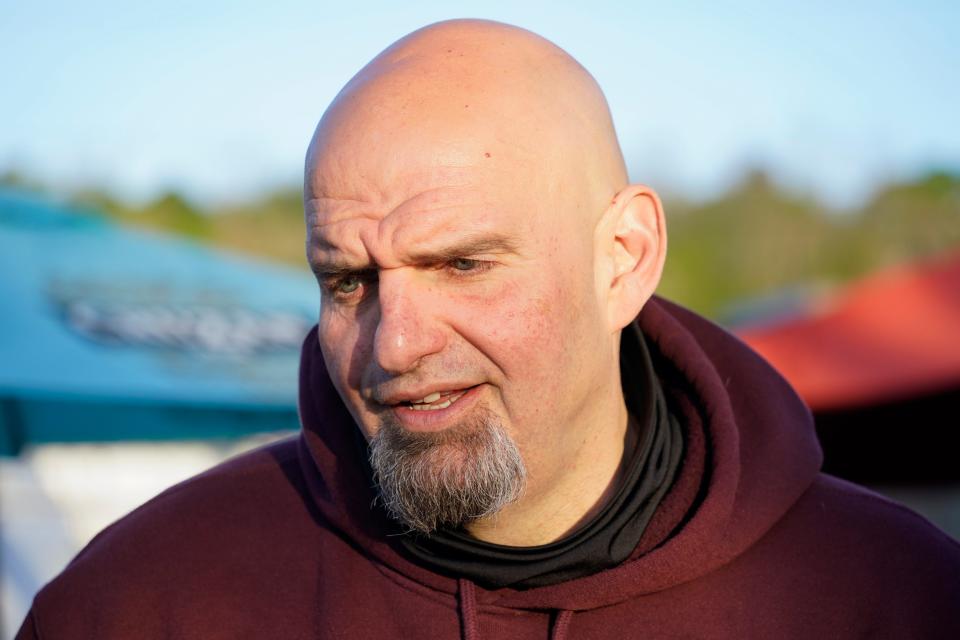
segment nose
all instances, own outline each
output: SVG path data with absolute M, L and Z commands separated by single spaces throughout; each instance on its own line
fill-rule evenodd
M 374 340 L 374 357 L 377 363 L 385 372 L 397 375 L 414 369 L 423 357 L 442 351 L 446 341 L 443 329 L 437 313 L 438 300 L 426 283 L 418 282 L 415 273 L 405 273 L 401 270 L 381 272 L 378 283 L 379 317 Z

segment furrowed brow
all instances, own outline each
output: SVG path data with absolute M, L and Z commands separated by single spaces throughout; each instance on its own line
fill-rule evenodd
M 344 262 L 330 262 L 320 261 L 320 262 L 310 262 L 310 269 L 318 278 L 325 279 L 333 279 L 346 276 L 363 274 L 375 271 L 376 270 L 368 266 L 360 266 L 354 265 Z
M 410 262 L 421 264 L 434 264 L 481 254 L 496 254 L 517 253 L 517 243 L 509 236 L 501 234 L 478 234 L 463 238 L 448 246 L 428 249 L 414 249 L 408 253 Z M 336 258 L 322 259 L 309 261 L 311 271 L 320 279 L 335 279 L 341 277 L 367 274 L 377 272 L 377 267 L 366 264 L 356 264 Z
M 339 252 L 336 245 L 327 240 L 323 235 L 313 230 L 308 241 L 307 258 L 309 267 L 316 277 L 322 279 L 327 279 L 359 274 L 372 270 L 369 264 L 353 262 L 338 255 Z
M 410 250 L 410 256 L 414 261 L 423 263 L 432 262 L 438 262 L 487 253 L 500 254 L 517 252 L 517 244 L 511 237 L 501 234 L 482 234 L 464 238 L 449 246 L 426 250 Z

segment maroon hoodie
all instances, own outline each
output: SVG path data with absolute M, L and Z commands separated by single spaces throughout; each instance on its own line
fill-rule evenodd
M 485 590 L 464 579 L 443 576 L 415 563 L 386 532 L 390 528 L 381 511 L 370 507 L 373 496 L 355 444 L 355 426 L 328 378 L 313 330 L 303 346 L 300 389 L 301 435 L 236 458 L 174 487 L 101 532 L 37 598 L 17 638 L 467 638 L 960 638 L 960 545 L 910 510 L 861 488 L 819 473 L 821 457 L 808 410 L 778 374 L 734 337 L 685 310 L 655 298 L 636 320 L 649 339 L 661 382 L 684 423 L 688 448 L 677 481 L 658 509 L 634 555 L 620 566 L 564 583 L 526 590 Z

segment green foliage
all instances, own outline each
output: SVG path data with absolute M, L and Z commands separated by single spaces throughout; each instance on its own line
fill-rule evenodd
M 148 204 L 142 211 L 136 214 L 141 216 L 150 221 L 150 225 L 160 229 L 165 229 L 177 234 L 197 239 L 211 238 L 212 227 L 209 217 L 203 214 L 182 196 L 174 192 L 167 192 Z
M 665 202 L 669 240 L 667 266 L 658 292 L 716 319 L 736 301 L 835 285 L 894 263 L 915 260 L 950 250 L 960 250 L 960 175 L 936 172 L 913 181 L 885 185 L 860 210 L 840 212 L 828 209 L 813 199 L 791 195 L 771 182 L 764 173 L 755 170 L 723 196 L 698 204 L 677 200 Z M 74 201 L 122 223 L 174 234 L 306 269 L 302 201 L 299 187 L 282 188 L 249 202 L 201 208 L 175 192 L 168 192 L 143 206 L 127 204 L 102 191 L 88 190 L 74 195 Z M 12 171 L 0 176 L 0 183 L 35 190 L 41 187 Z
M 15 169 L 8 169 L 0 173 L 0 187 L 10 188 L 39 193 L 45 192 L 44 187 L 39 183 L 31 179 Z
M 105 194 L 93 190 L 81 194 L 77 201 L 90 208 L 97 208 L 104 211 L 110 217 L 122 223 L 175 234 L 199 240 L 209 240 L 213 238 L 212 231 L 213 226 L 209 217 L 176 192 L 168 191 L 142 207 L 133 207 L 122 203 Z
M 781 192 L 762 173 L 756 172 L 747 176 L 743 182 L 722 198 L 671 215 L 670 203 L 666 203 L 668 235 L 668 260 L 660 292 L 669 297 L 679 300 L 709 315 L 714 315 L 730 302 L 749 296 L 769 294 L 789 284 L 814 280 L 820 277 L 829 255 L 833 224 L 827 214 L 814 202 L 793 198 Z
M 851 212 L 833 212 L 812 200 L 793 197 L 776 188 L 762 173 L 755 172 L 724 196 L 703 204 L 682 206 L 672 214 L 671 203 L 666 204 L 669 238 L 667 266 L 659 292 L 708 316 L 717 317 L 735 301 L 774 294 L 778 292 L 834 285 L 898 262 L 911 261 L 960 247 L 960 176 L 937 172 L 914 182 L 886 185 L 862 209 Z

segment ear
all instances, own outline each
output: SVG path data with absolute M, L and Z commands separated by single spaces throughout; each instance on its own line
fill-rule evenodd
M 667 240 L 663 210 L 659 197 L 653 190 L 642 185 L 628 185 L 616 195 L 602 217 L 596 235 L 596 256 L 601 262 L 597 269 L 598 291 L 607 310 L 610 331 L 620 330 L 632 321 L 653 294 L 660 280 L 666 255 Z

